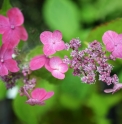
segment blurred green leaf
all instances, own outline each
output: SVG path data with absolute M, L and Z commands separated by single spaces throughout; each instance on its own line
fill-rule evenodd
M 0 14 L 5 15 L 6 15 L 6 12 L 12 7 L 10 3 L 10 0 L 4 0 L 2 5 L 2 9 L 0 10 Z
M 103 24 L 95 28 L 91 31 L 89 35 L 86 39 L 86 41 L 91 42 L 95 40 L 97 40 L 101 42 L 102 42 L 102 37 L 104 33 L 105 32 L 109 30 L 112 30 L 117 32 L 118 33 L 122 33 L 122 27 L 121 29 L 122 22 L 122 18 L 121 18 L 114 20 L 110 22 Z
M 68 41 L 71 37 L 75 36 L 76 33 L 80 26 L 79 23 L 79 19 L 77 6 L 75 6 L 75 5 L 72 1 L 66 0 L 46 0 L 44 5 L 43 12 L 44 18 L 46 22 L 52 30 L 60 30 L 63 34 L 64 38 L 68 39 Z
M 92 30 L 88 37 L 87 37 L 86 41 L 90 42 L 94 40 L 98 40 L 98 41 L 102 42 L 102 37 L 105 32 L 109 30 L 112 30 L 118 32 L 116 33 L 121 33 L 122 32 L 122 28 L 119 26 L 122 24 L 121 21 L 122 23 L 122 18 L 117 19 L 115 20 L 101 25 Z
M 108 95 L 107 94 L 103 95 L 95 94 L 93 93 L 91 97 L 88 101 L 87 104 L 88 106 L 93 108 L 94 111 L 96 116 L 99 117 L 105 117 L 107 114 L 110 108 L 119 102 L 122 98 L 121 99 L 121 94 L 117 94 L 111 95 L 112 94 Z
M 0 100 L 4 99 L 6 97 L 6 93 L 7 89 L 6 88 L 5 83 L 0 80 Z
M 26 59 L 29 60 L 31 60 L 33 57 L 43 54 L 43 46 L 39 45 L 41 46 L 34 47 L 36 48 L 30 50 L 30 52 L 26 55 Z
M 64 80 L 63 79 L 61 85 L 60 83 L 61 90 L 62 92 L 67 94 L 71 96 L 72 97 L 74 97 L 74 99 L 82 101 L 83 100 L 88 98 L 86 97 L 88 94 L 92 94 L 89 92 L 92 90 L 93 93 L 94 91 L 94 86 L 92 85 L 85 84 L 81 82 L 80 78 L 76 76 L 73 76 L 72 72 L 70 69 L 66 74 L 66 76 Z
M 99 124 L 111 124 L 111 121 L 105 117 L 99 117 L 101 118 L 97 117 L 96 118 L 96 122 Z
M 119 13 L 121 13 L 122 9 L 122 1 L 118 0 L 114 1 L 116 0 L 98 0 L 95 4 L 95 6 L 93 7 L 95 7 L 97 11 L 96 10 L 97 15 L 100 19 L 104 19 L 106 16 L 111 15 L 109 16 L 113 17 Z M 113 13 L 115 14 L 112 14 Z
M 71 96 L 70 94 L 62 93 L 60 96 L 60 101 L 61 105 L 72 110 L 78 109 L 81 105 L 81 101 L 76 99 L 76 98 Z
M 95 6 L 94 8 L 94 4 L 87 4 L 89 3 L 86 4 L 82 7 L 80 15 L 82 20 L 80 21 L 84 21 L 86 23 L 92 23 L 92 22 L 97 20 L 97 12 Z

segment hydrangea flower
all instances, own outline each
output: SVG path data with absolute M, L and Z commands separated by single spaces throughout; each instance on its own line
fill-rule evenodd
M 0 76 L 8 75 L 8 70 L 11 72 L 18 72 L 19 70 L 19 68 L 17 66 L 17 62 L 16 61 L 12 59 L 13 49 L 11 49 L 9 44 L 3 44 L 0 49 Z
M 2 36 L 2 42 L 4 43 L 8 42 L 12 43 L 10 44 L 13 48 L 14 47 L 19 43 L 20 39 L 24 41 L 26 41 L 28 37 L 28 35 L 25 28 L 22 25 L 21 27 L 22 23 L 23 25 L 24 19 L 23 15 L 19 9 L 15 7 L 16 8 L 10 8 L 12 9 L 8 10 L 7 14 L 8 18 L 2 15 L 0 15 L 0 34 L 4 34 Z
M 37 88 L 33 90 L 31 94 L 31 98 L 25 102 L 31 105 L 37 105 L 35 104 L 39 105 L 43 105 L 46 103 L 44 101 L 48 99 L 54 95 L 54 92 L 52 91 L 48 92 L 47 93 L 45 89 L 41 88 Z
M 64 79 L 65 77 L 64 73 L 68 70 L 68 65 L 64 63 L 63 62 L 59 57 L 55 57 L 49 58 L 44 55 L 40 55 L 36 56 L 33 58 L 32 59 L 30 62 L 30 69 L 32 70 L 36 70 L 42 68 L 44 65 L 46 69 L 50 72 L 51 72 L 54 77 L 60 79 Z
M 68 65 L 64 63 L 63 62 L 59 57 L 52 57 L 49 62 L 49 66 L 50 66 L 52 70 L 50 70 L 50 71 L 54 77 L 60 79 L 64 79 L 65 78 L 65 74 L 63 73 L 67 72 L 68 68 Z
M 122 58 L 122 34 L 117 34 L 116 32 L 112 31 L 108 30 L 110 31 L 108 31 L 104 33 L 102 38 L 103 42 L 106 46 L 106 49 L 110 52 L 112 52 L 112 56 L 116 57 L 117 58 Z
M 53 32 L 53 33 L 49 31 L 45 31 L 40 34 L 40 39 L 41 41 L 44 45 L 43 50 L 44 54 L 48 56 L 53 54 L 57 51 L 59 51 L 65 49 L 65 45 L 63 40 L 62 39 L 62 35 L 60 31 L 56 30 Z

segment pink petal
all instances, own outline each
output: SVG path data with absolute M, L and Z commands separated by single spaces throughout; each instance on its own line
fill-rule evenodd
M 122 58 L 122 44 L 118 44 L 115 48 L 113 52 L 112 53 L 113 56 L 117 58 Z
M 58 69 L 59 68 L 59 64 L 63 63 L 62 62 L 62 60 L 58 57 L 52 57 L 50 60 L 49 64 L 52 69 Z
M 43 101 L 47 99 L 48 99 L 54 95 L 54 92 L 52 91 L 48 92 L 47 92 L 46 96 L 42 99 Z
M 54 54 L 56 52 L 54 48 L 53 49 L 53 45 L 47 44 L 45 46 L 44 44 L 43 50 L 44 54 L 48 56 Z
M 45 68 L 50 72 L 53 70 L 50 66 L 49 63 L 50 59 L 48 57 L 45 64 Z
M 44 55 L 37 55 L 39 56 L 34 56 L 36 57 L 32 58 L 29 65 L 31 70 L 35 70 L 39 69 L 43 67 L 46 61 L 46 56 Z
M 54 47 L 56 51 L 64 50 L 65 48 L 65 43 L 62 41 L 58 42 L 56 42 L 54 46 Z
M 52 35 L 53 39 L 59 41 L 62 39 L 62 34 L 59 30 L 55 30 Z
M 45 90 L 46 89 L 41 88 L 37 88 L 35 89 L 31 92 L 31 95 L 34 100 L 35 99 L 39 100 L 43 100 L 43 99 L 46 95 L 47 94 Z
M 122 44 L 122 34 L 119 34 L 116 39 L 116 41 L 115 45 Z
M 4 64 L 0 63 L 0 76 L 3 76 L 8 75 L 8 71 Z
M 0 34 L 2 34 L 6 31 L 9 26 L 9 22 L 8 18 L 4 17 L 5 16 L 0 15 Z
M 17 62 L 16 61 L 12 59 L 8 59 L 7 61 L 6 59 L 4 63 L 6 67 L 10 72 L 18 72 L 19 70 L 18 65 L 17 67 Z
M 112 31 L 107 31 L 103 34 L 102 39 L 104 44 L 105 44 L 107 48 L 106 49 L 111 52 L 112 50 L 113 52 L 115 41 L 116 43 L 116 38 L 118 35 L 116 32 Z
M 24 18 L 22 13 L 19 9 L 15 7 L 16 8 L 10 8 L 12 9 L 8 10 L 7 15 L 9 19 L 11 25 L 18 26 L 22 25 L 24 21 Z
M 42 101 L 37 100 L 39 99 L 30 99 L 25 102 L 31 105 L 42 105 L 46 104 Z
M 5 57 L 5 54 L 7 50 L 8 50 L 10 46 L 9 43 L 5 43 L 4 45 L 3 43 L 0 49 L 0 57 L 3 58 Z M 12 57 L 12 56 L 11 55 L 11 57 Z
M 40 38 L 41 42 L 45 45 L 45 44 L 49 44 L 52 38 L 52 32 L 48 31 L 45 31 L 40 34 Z
M 13 58 L 12 57 L 13 52 L 14 54 L 14 49 L 12 48 L 11 47 L 8 43 L 8 46 L 6 46 L 6 50 L 3 56 L 3 59 L 6 60 Z
M 59 64 L 59 71 L 62 73 L 64 73 L 68 71 L 68 65 L 64 63 L 60 63 L 62 64 Z
M 64 79 L 65 77 L 66 76 L 57 70 L 54 70 L 51 72 L 54 77 L 58 79 Z
M 10 29 L 6 31 L 5 32 L 2 37 L 2 42 L 5 43 L 10 43 L 11 47 L 15 47 L 19 42 L 20 41 L 20 37 L 18 33 L 18 30 L 15 29 L 13 30 Z
M 110 93 L 114 91 L 113 89 L 107 89 L 103 91 L 106 93 Z
M 20 39 L 24 41 L 26 41 L 28 38 L 28 34 L 26 30 L 23 26 L 19 26 L 18 29 L 18 31 L 20 35 Z

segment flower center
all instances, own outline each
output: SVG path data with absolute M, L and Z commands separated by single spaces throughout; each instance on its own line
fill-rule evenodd
M 3 63 L 4 62 L 3 55 L 0 59 L 1 63 Z
M 13 25 L 11 25 L 11 29 L 14 30 L 15 28 L 15 26 Z
M 55 44 L 55 42 L 52 43 Z
M 1 58 L 0 62 L 1 60 L 1 64 L 2 63 L 5 61 Z

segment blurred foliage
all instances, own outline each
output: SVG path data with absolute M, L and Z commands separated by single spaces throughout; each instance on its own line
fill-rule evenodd
M 21 41 L 19 44 L 19 49 L 21 49 L 22 57 L 21 55 L 22 60 L 25 59 L 28 63 L 31 58 L 39 54 L 43 54 L 42 47 L 43 47 L 39 39 L 39 36 L 42 31 L 48 30 L 52 31 L 56 30 L 60 30 L 63 35 L 63 40 L 68 43 L 72 38 L 79 37 L 82 42 L 82 48 L 84 48 L 87 43 L 92 41 L 97 40 L 102 43 L 102 36 L 104 32 L 108 30 L 112 30 L 121 33 L 122 31 L 122 1 L 118 0 L 55 0 L 1 0 L 0 5 L 0 14 L 6 15 L 7 10 L 12 7 L 19 7 L 23 13 L 25 18 L 25 22 L 24 25 L 28 31 L 29 37 L 28 41 L 26 42 Z M 45 106 L 30 106 L 25 103 L 26 99 L 25 97 L 21 97 L 18 95 L 13 101 L 13 108 L 15 115 L 15 120 L 12 124 L 71 124 L 122 124 L 121 114 L 122 106 L 122 101 L 121 97 L 122 91 L 118 91 L 116 94 L 112 95 L 103 93 L 103 90 L 108 87 L 102 82 L 98 82 L 94 85 L 89 85 L 82 83 L 78 77 L 72 76 L 72 72 L 70 69 L 66 74 L 66 79 L 62 80 L 55 79 L 45 68 L 43 68 L 36 71 L 33 71 L 31 77 L 37 77 L 37 86 L 45 88 L 47 91 L 54 90 L 55 94 L 51 99 L 47 100 Z M 120 81 L 122 81 L 122 71 L 120 68 L 122 62 L 119 58 L 116 62 L 110 62 L 116 67 L 112 73 L 117 73 L 120 78 Z M 0 82 L 0 100 L 2 101 L 6 96 L 6 90 L 3 82 Z M 64 55 L 69 55 L 69 51 L 62 51 L 57 53 L 53 56 L 60 56 L 62 59 Z M 22 81 L 18 81 L 22 83 Z

